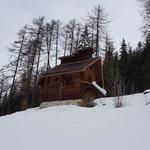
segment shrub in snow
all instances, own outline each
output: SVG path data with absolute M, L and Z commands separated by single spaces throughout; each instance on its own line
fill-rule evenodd
M 125 95 L 125 79 L 121 78 L 119 71 L 117 69 L 117 71 L 113 80 L 113 94 L 115 97 L 113 103 L 114 103 L 114 107 L 116 108 L 120 107 L 124 107 L 126 103 L 125 104 L 125 99 L 123 99 L 123 95 Z
M 114 102 L 114 106 L 115 108 L 124 107 L 126 103 L 124 98 L 121 96 L 116 96 L 114 99 L 113 104 Z

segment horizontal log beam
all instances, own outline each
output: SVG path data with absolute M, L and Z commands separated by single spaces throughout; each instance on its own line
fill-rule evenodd
M 87 81 L 82 80 L 79 82 L 91 85 L 93 84 L 91 82 L 87 82 Z

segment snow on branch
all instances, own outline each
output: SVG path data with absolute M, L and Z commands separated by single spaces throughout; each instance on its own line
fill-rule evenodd
M 107 91 L 101 87 L 95 82 L 97 81 L 93 81 L 92 84 L 95 88 L 96 88 L 104 95 L 108 94 L 107 93 Z

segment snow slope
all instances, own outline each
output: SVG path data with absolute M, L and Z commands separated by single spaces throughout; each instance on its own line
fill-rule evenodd
M 95 101 L 99 104 L 92 108 L 86 108 L 75 106 L 70 105 L 66 106 L 57 106 L 44 109 L 36 108 L 6 116 L 0 118 L 0 149 L 3 150 L 150 150 L 150 105 L 146 105 L 142 94 L 133 95 L 124 97 L 124 100 L 126 100 L 126 107 L 122 108 L 113 108 L 113 98 L 99 99 Z M 107 105 L 103 105 L 104 102 Z

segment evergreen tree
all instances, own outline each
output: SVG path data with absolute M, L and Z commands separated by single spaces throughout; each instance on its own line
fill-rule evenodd
M 128 93 L 127 92 L 128 76 L 127 78 L 128 74 L 127 75 L 128 70 L 128 58 L 127 45 L 125 40 L 123 39 L 121 44 L 120 53 L 120 54 L 119 69 L 122 80 L 122 84 L 124 87 L 122 88 L 126 88 L 125 89 L 124 93 Z
M 105 49 L 106 53 L 105 51 L 104 66 L 104 72 L 105 88 L 108 92 L 108 96 L 110 96 L 114 95 L 113 88 L 114 84 L 113 82 L 115 70 L 114 65 L 114 49 L 113 42 L 107 37 L 109 36 L 106 36 L 105 43 Z
M 131 46 L 129 44 L 128 47 L 128 52 L 129 50 L 128 55 L 126 67 L 127 68 L 126 73 L 126 78 L 125 76 L 126 80 L 126 92 L 127 94 L 134 93 L 135 91 L 135 74 L 136 70 L 135 63 L 135 56 L 134 51 L 133 51 Z
M 144 89 L 150 88 L 150 68 L 149 70 L 150 66 L 150 0 L 139 0 L 141 3 L 143 8 L 142 12 L 143 20 L 143 26 L 142 26 L 144 37 L 145 35 L 145 40 L 143 48 L 142 59 L 142 68 L 141 66 L 142 70 L 142 85 L 141 89 L 146 90 Z
M 85 25 L 80 37 L 79 44 L 78 50 L 79 49 L 83 49 L 87 47 L 90 47 L 91 43 L 90 45 L 90 40 L 88 28 L 88 25 Z
M 75 52 L 77 52 L 80 46 L 80 42 L 82 29 L 82 25 L 79 23 L 78 23 L 76 28 L 75 41 Z
M 139 42 L 136 49 L 133 53 L 133 59 L 134 63 L 133 61 L 134 66 L 134 70 L 132 71 L 134 75 L 135 93 L 136 92 L 143 92 L 143 73 L 142 69 L 143 61 L 143 46 L 141 42 Z
M 143 89 L 147 89 L 150 88 L 150 35 L 148 35 L 146 39 L 146 42 L 144 47 L 143 56 L 143 63 L 142 67 L 143 81 Z

